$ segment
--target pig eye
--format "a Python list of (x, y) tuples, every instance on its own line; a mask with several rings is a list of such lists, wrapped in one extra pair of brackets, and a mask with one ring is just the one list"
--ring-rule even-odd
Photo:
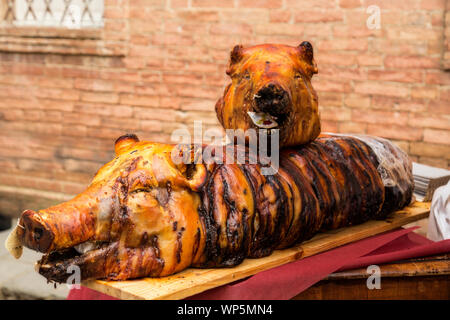
[(246, 72), (244, 73), (240, 76), (241, 80), (249, 80), (251, 78), (249, 73), (248, 71), (244, 71)]
[(140, 187), (138, 188), (137, 188), (131, 191), (130, 193), (134, 194), (135, 193), (146, 192), (150, 192), (151, 190), (151, 188), (149, 187)]

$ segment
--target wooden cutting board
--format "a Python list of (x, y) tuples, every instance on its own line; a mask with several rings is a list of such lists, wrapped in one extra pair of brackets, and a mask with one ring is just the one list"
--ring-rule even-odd
[(120, 299), (143, 299), (147, 300), (160, 299), (182, 299), (215, 287), (230, 283), (268, 269), (272, 268), (303, 258), (384, 232), (395, 229), (412, 222), (428, 217), (430, 209), (430, 202), (416, 202), (407, 207), (390, 215), (385, 221), (369, 221), (363, 224), (334, 230), (318, 234), (311, 239), (297, 246), (282, 250), (277, 250), (268, 257), (256, 259), (247, 259), (239, 265), (233, 268), (199, 269), (190, 268), (171, 276), (159, 278), (148, 278), (126, 281), (105, 281), (95, 280), (82, 282), (84, 286)]

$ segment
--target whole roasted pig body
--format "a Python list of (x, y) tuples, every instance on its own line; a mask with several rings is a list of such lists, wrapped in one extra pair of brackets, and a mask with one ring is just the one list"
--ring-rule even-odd
[(256, 258), (269, 255), (276, 249), (286, 248), (301, 243), (320, 231), (361, 223), (370, 219), (383, 219), (390, 213), (406, 205), (411, 201), (413, 185), (410, 162), (406, 154), (387, 140), (364, 136), (324, 135), (306, 146), (281, 150), (278, 173), (271, 175), (262, 174), (263, 165), (256, 163), (201, 163), (174, 163), (173, 156), (177, 146), (139, 141), (135, 135), (125, 135), (116, 142), (116, 157), (100, 169), (87, 189), (70, 201), (39, 211), (26, 210), (22, 215), (16, 228), (9, 237), (10, 249), (16, 256), (20, 255), (21, 245), (45, 253), (37, 265), (38, 272), (51, 281), (62, 282), (67, 279), (73, 266), (80, 267), (82, 279), (98, 278), (120, 280), (142, 277), (157, 277), (170, 275), (189, 267), (220, 267), (237, 265), (247, 258)]

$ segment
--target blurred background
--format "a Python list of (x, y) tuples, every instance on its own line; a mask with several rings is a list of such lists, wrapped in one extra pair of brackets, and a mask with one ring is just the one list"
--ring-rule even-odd
[(69, 198), (84, 189), (100, 166), (112, 159), (114, 139), (125, 133), (134, 132), (142, 139), (169, 143), (172, 131), (179, 128), (192, 128), (194, 119), (202, 121), (205, 128), (219, 127), (213, 108), (228, 81), (225, 72), (230, 50), (235, 44), (252, 45), (271, 42), (297, 45), (306, 39), (313, 44), (319, 72), (313, 79), (313, 84), (318, 93), (324, 131), (365, 133), (390, 138), (411, 155), (414, 161), (444, 168), (450, 167), (450, 71), (450, 0), (372, 0), (220, 0), (0, 0), (0, 215), (17, 216), (26, 208), (40, 209)]

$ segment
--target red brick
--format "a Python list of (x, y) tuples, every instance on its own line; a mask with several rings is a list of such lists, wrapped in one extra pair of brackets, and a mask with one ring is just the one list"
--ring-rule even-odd
[(411, 112), (419, 112), (426, 111), (427, 109), (427, 104), (425, 101), (421, 100), (408, 100), (406, 101), (399, 101), (395, 104), (394, 108), (398, 110), (406, 111)]
[(421, 0), (420, 7), (421, 9), (430, 10), (439, 10), (443, 11), (445, 9), (446, 5), (446, 0)]
[(216, 34), (235, 35), (243, 35), (250, 34), (252, 33), (252, 29), (249, 25), (245, 24), (225, 24), (221, 23), (223, 24), (215, 24), (211, 26), (210, 30), (211, 34)]
[(428, 86), (424, 85), (426, 86), (414, 86), (412, 89), (411, 94), (412, 98), (417, 99), (436, 99), (438, 95), (438, 91), (436, 87), (432, 86)]
[(321, 128), (322, 132), (331, 132), (333, 133), (338, 132), (338, 125), (336, 122), (332, 121), (328, 121), (324, 120), (325, 121), (321, 121)]
[(435, 167), (447, 169), (450, 169), (450, 165), (448, 161), (446, 159), (440, 158), (431, 158), (423, 157), (421, 156), (416, 162)]
[(166, 121), (175, 121), (177, 114), (175, 110), (171, 109), (146, 108), (136, 107), (135, 106), (133, 116), (137, 119), (155, 120)]
[(89, 126), (96, 126), (100, 125), (101, 121), (102, 120), (98, 117), (91, 114), (75, 113), (66, 113), (64, 114), (63, 115), (63, 123), (72, 124), (77, 124)]
[[(75, 195), (80, 193), (86, 189), (86, 185), (81, 183), (75, 183), (63, 182), (61, 185), (61, 192), (68, 194)], [(95, 172), (96, 169), (94, 168), (100, 168), (98, 165), (97, 166), (93, 166), (90, 172)]]
[(414, 155), (419, 155), (427, 157), (434, 157), (439, 158), (450, 159), (450, 146), (448, 145), (439, 144), (435, 144), (427, 142), (413, 142), (410, 146), (410, 153)]
[(409, 96), (410, 92), (409, 88), (404, 86), (385, 83), (375, 82), (359, 82), (354, 84), (354, 91), (357, 93), (366, 94), (370, 94), (386, 96), (400, 97), (404, 98)]
[(340, 79), (357, 80), (367, 80), (367, 72), (360, 68), (345, 68), (339, 67), (329, 66), (326, 68), (321, 69), (318, 78), (322, 79), (334, 80), (338, 78)]
[(359, 66), (382, 66), (383, 64), (383, 59), (381, 55), (358, 55), (357, 60)]
[(219, 12), (215, 11), (209, 11), (204, 10), (200, 11), (181, 11), (176, 13), (179, 19), (180, 19), (184, 21), (193, 21), (202, 22), (200, 21), (214, 22), (219, 20)]
[(178, 86), (174, 88), (174, 90), (179, 96), (184, 97), (202, 98), (209, 99), (215, 99), (219, 96), (221, 89), (213, 88), (196, 87), (192, 86), (184, 85), (178, 85)]
[(78, 89), (93, 91), (105, 91), (109, 92), (114, 90), (114, 84), (111, 82), (99, 80), (91, 79), (76, 79), (74, 83), (74, 87)]
[[(429, 114), (431, 115), (423, 114), (411, 114), (408, 122), (410, 126), (415, 127), (435, 128), (438, 129), (446, 129), (450, 128), (450, 114), (448, 115), (438, 115), (440, 116)], [(450, 145), (450, 140), (449, 143)]]
[(352, 93), (345, 96), (344, 103), (347, 107), (356, 108), (369, 108), (371, 103), (371, 97), (367, 95), (363, 95)]
[[(66, 171), (71, 172), (75, 172), (88, 173), (95, 172), (100, 168), (102, 164), (97, 162), (89, 161), (78, 160), (68, 159), (64, 159), (63, 162), (63, 166)], [(86, 187), (85, 185), (83, 189), (87, 188)]]
[(351, 113), (350, 109), (345, 108), (341, 107), (319, 107), (320, 111), (321, 119), (325, 120), (338, 121), (346, 121), (350, 120), (351, 116)]
[(313, 9), (319, 8), (328, 9), (332, 9), (336, 7), (336, 1), (334, 0), (317, 0), (313, 1), (297, 0), (286, 0), (286, 6), (289, 8), (315, 8)]
[(428, 106), (428, 112), (432, 113), (433, 114), (437, 113), (448, 114), (446, 115), (450, 114), (450, 105), (449, 101), (431, 100), (430, 99)]
[(356, 8), (361, 7), (361, 0), (339, 0), (339, 6), (342, 8)]
[(63, 158), (78, 159), (94, 161), (108, 161), (111, 157), (111, 153), (103, 151), (97, 149), (93, 150), (77, 148), (72, 146), (70, 147), (63, 147), (59, 150), (58, 155), (59, 157)]
[(363, 4), (366, 8), (367, 7), (371, 5), (376, 5), (383, 9), (399, 9), (410, 10), (419, 9), (419, 4), (415, 1), (401, 1), (379, 0), (363, 0)]
[(160, 97), (160, 108), (166, 109), (164, 108), (175, 109), (180, 109), (183, 99), (180, 97)]
[(298, 11), (293, 13), (294, 19), (295, 22), (299, 23), (312, 22), (316, 23), (329, 22), (343, 21), (343, 13), (338, 11), (313, 11), (301, 10), (303, 11)]
[(214, 108), (214, 100), (200, 100), (197, 99), (193, 100), (184, 102), (181, 106), (181, 110), (187, 111), (191, 110), (202, 111), (212, 111)]
[(131, 106), (116, 105), (112, 105), (96, 103), (80, 103), (75, 105), (74, 110), (81, 113), (91, 114), (105, 116), (114, 116), (114, 115), (118, 116), (129, 117), (133, 114), (133, 110)]
[(319, 73), (321, 68), (325, 65), (334, 65), (347, 66), (351, 66), (356, 64), (356, 58), (354, 54), (351, 55), (347, 54), (328, 53), (324, 54), (319, 52), (317, 55), (315, 59), (318, 64), (319, 71)]
[(139, 123), (136, 119), (132, 118), (118, 117), (118, 115), (115, 116), (117, 117), (108, 117), (101, 119), (101, 123), (100, 125), (101, 127), (110, 128), (114, 128), (123, 130), (128, 131), (134, 131), (138, 129), (139, 129)]
[(2, 110), (0, 114), (0, 119), (2, 118), (7, 121), (19, 121), (24, 118), (24, 111), (22, 110)]
[(426, 77), (426, 82), (432, 84), (446, 85), (450, 85), (450, 73), (446, 72), (427, 72)]
[(355, 122), (361, 122), (375, 124), (383, 123), (401, 126), (404, 126), (408, 124), (408, 113), (404, 112), (381, 111), (375, 110), (366, 110), (352, 109), (351, 119)]
[(440, 99), (443, 100), (450, 101), (450, 88), (440, 88)]
[(357, 133), (362, 134), (366, 133), (367, 128), (367, 124), (363, 123), (347, 122), (340, 122), (339, 125), (339, 131), (337, 132), (344, 133)]
[(111, 139), (116, 139), (126, 133), (125, 130), (109, 128), (108, 128), (89, 127), (91, 128), (87, 128), (86, 133), (87, 136), (90, 137), (108, 139), (113, 140)]
[(327, 24), (305, 24), (303, 25), (302, 25), (304, 29), (303, 33), (305, 39), (311, 38), (313, 39), (317, 37), (318, 38), (325, 38), (329, 36), (332, 32), (332, 28), (331, 25)]
[(424, 139), (422, 139), (426, 142), (436, 143), (441, 144), (450, 145), (450, 131), (448, 130), (424, 129)]
[(292, 16), (292, 14), (290, 10), (273, 10), (275, 11), (270, 11), (270, 22), (274, 22), (278, 23), (283, 22), (289, 22)]
[(87, 127), (83, 124), (66, 124), (64, 125), (63, 125), (61, 130), (64, 134), (63, 133), (64, 136), (77, 137), (85, 137), (87, 134)]
[(192, 7), (212, 7), (229, 8), (234, 7), (234, 0), (223, 0), (219, 1), (201, 0), (192, 0)]
[(151, 120), (141, 120), (140, 123), (140, 127), (139, 125), (140, 130), (148, 132), (158, 132), (162, 131), (164, 127), (162, 122), (161, 121)]
[(121, 7), (112, 7), (106, 6), (104, 10), (104, 14), (103, 15), (105, 19), (123, 19), (128, 17), (128, 10), (125, 9), (127, 8)]
[(171, 0), (170, 3), (171, 8), (177, 9), (180, 8), (187, 8), (188, 6), (189, 1), (187, 0)]
[(82, 92), (81, 95), (81, 101), (91, 102), (110, 103), (116, 103), (120, 100), (118, 94), (114, 93), (88, 92)]
[(239, 0), (238, 5), (239, 7), (246, 8), (261, 8), (274, 9), (282, 7), (284, 1), (280, 0)]
[(369, 70), (368, 75), (368, 79), (371, 80), (393, 81), (396, 82), (407, 82), (418, 83), (422, 82), (422, 71), (408, 71), (386, 70)]
[(421, 65), (425, 65), (428, 68), (433, 68), (436, 66), (436, 62), (431, 59), (423, 59), (426, 61), (412, 61), (413, 63), (408, 62), (411, 56), (420, 55), (424, 55), (428, 53), (428, 47), (427, 43), (423, 42), (413, 41), (406, 41), (386, 39), (377, 38), (373, 40), (372, 45), (373, 51), (380, 54), (392, 56), (398, 58), (393, 62), (397, 65), (398, 64), (403, 68), (411, 67), (412, 68), (422, 68)]
[(385, 67), (394, 69), (399, 68), (408, 68), (412, 69), (413, 68), (434, 69), (439, 67), (439, 59), (435, 58), (426, 57), (418, 56), (414, 57), (396, 56), (387, 56), (385, 59)]
[[(359, 28), (354, 26), (348, 25), (338, 25), (340, 24), (333, 26), (333, 34), (335, 37), (346, 38), (366, 38), (371, 36), (375, 37), (379, 37), (382, 36), (382, 30), (380, 29), (370, 29), (364, 26), (365, 27)], [(361, 23), (362, 26), (365, 23)]]
[(159, 106), (159, 98), (155, 96), (140, 95), (132, 94), (121, 94), (120, 97), (120, 103), (128, 105), (145, 106), (155, 107)]
[(313, 83), (314, 87), (317, 91), (341, 92), (349, 92), (351, 91), (351, 87), (349, 83), (348, 82), (340, 81), (335, 81), (319, 79), (313, 79)]
[(391, 125), (383, 124), (369, 124), (367, 130), (367, 134), (372, 135), (383, 137), (390, 139), (395, 139), (411, 141), (421, 141), (423, 133), (421, 129), (402, 126), (399, 126), (395, 124)]
[(317, 49), (325, 51), (332, 51), (336, 50), (339, 51), (350, 50), (363, 51), (367, 51), (368, 45), (368, 39), (338, 39), (336, 38), (332, 40), (317, 41)]
[(302, 34), (304, 29), (305, 28), (301, 25), (297, 24), (291, 25), (293, 24), (260, 24), (262, 25), (257, 25), (253, 26), (254, 30), (256, 34), (269, 35), (286, 35), (297, 36)]
[(343, 105), (342, 104), (343, 99), (343, 95), (342, 93), (328, 92), (322, 92), (319, 100), (319, 104), (322, 106), (330, 106), (334, 107)]
[(192, 84), (201, 85), (203, 82), (203, 76), (199, 74), (167, 74), (163, 75), (163, 81), (166, 83), (170, 83), (181, 84), (179, 83)]

